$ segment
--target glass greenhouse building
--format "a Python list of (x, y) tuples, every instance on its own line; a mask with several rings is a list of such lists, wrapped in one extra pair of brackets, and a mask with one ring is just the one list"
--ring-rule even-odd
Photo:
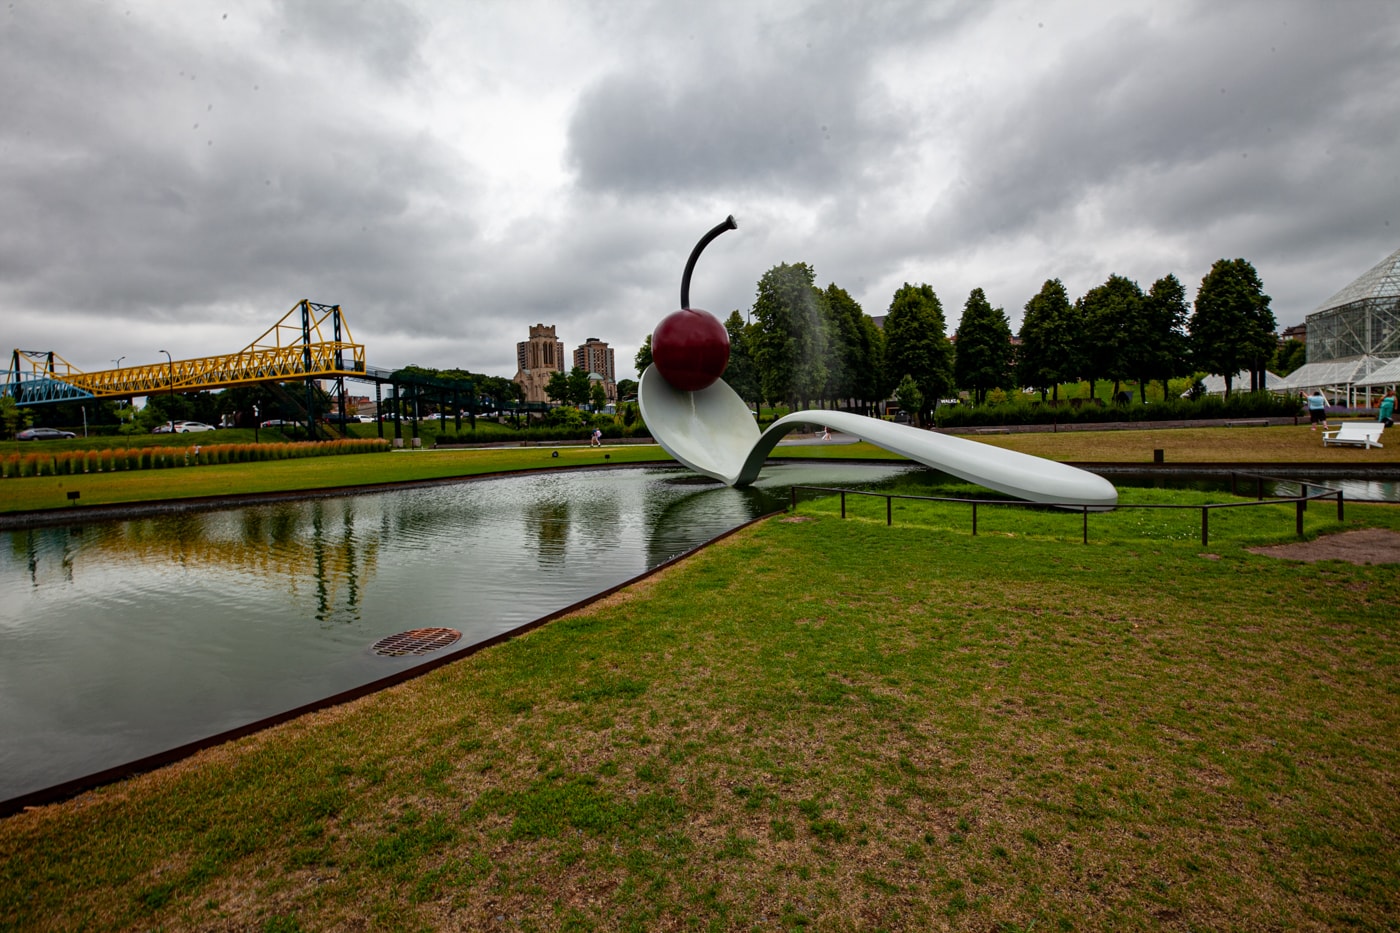
[(1400, 385), (1400, 250), (1396, 251), (1329, 299), (1306, 318), (1307, 363), (1270, 387), (1278, 391), (1309, 391), (1318, 387), (1335, 400), (1354, 404), (1360, 396), (1368, 404), (1373, 391)]

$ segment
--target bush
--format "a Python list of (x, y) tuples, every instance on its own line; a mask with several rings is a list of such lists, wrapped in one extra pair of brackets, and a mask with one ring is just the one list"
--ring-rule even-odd
[(174, 446), (45, 452), (12, 453), (0, 458), (0, 478), (50, 475), (67, 475), (124, 470), (173, 468), (203, 464), (222, 464), (358, 453), (385, 452), (391, 449), (388, 441), (376, 438), (293, 443), (198, 445), (199, 449)]
[(1169, 400), (1121, 405), (1106, 405), (1096, 400), (1077, 405), (1062, 400), (1059, 404), (1022, 399), (1001, 404), (942, 406), (934, 413), (937, 427), (957, 428), (996, 425), (1100, 423), (1123, 421), (1136, 422), (1181, 421), (1254, 417), (1292, 417), (1301, 413), (1301, 404), (1298, 399), (1266, 392), (1232, 394), (1228, 399), (1221, 396), (1205, 396), (1198, 400), (1174, 398)]

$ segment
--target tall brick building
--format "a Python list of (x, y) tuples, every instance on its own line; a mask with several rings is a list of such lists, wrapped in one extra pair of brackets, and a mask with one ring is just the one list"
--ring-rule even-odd
[(617, 398), (614, 351), (607, 343), (594, 337), (589, 337), (584, 343), (576, 348), (573, 355), (573, 365), (583, 369), (592, 376), (599, 377), (592, 382), (602, 382), (608, 402), (616, 402)]
[(530, 327), (528, 341), (517, 342), (517, 359), (518, 369), (513, 381), (522, 387), (525, 402), (544, 403), (550, 401), (544, 390), (553, 372), (566, 372), (564, 345), (556, 336), (556, 326), (537, 324)]

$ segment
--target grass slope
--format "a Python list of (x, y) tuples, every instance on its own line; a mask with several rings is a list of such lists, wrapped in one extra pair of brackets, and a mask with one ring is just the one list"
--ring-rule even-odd
[[(1097, 517), (1094, 544), (1066, 543), (1048, 515), (1007, 511), (975, 538), (958, 508), (914, 505), (887, 529), (882, 514), (839, 520), (831, 499), (802, 504), (797, 515), (760, 524), (584, 611), (398, 688), (211, 750), (177, 766), (0, 822), (0, 923), (16, 929), (909, 929), (1393, 929), (1400, 912), (1400, 813), (1394, 806), (1400, 769), (1400, 581), (1393, 566), (1303, 565), (1251, 555), (1244, 546), (1291, 539), (1291, 523), (1251, 508), (1205, 554), (1191, 536), (1145, 536), (1130, 511)], [(1396, 509), (1351, 506), (1346, 526), (1400, 527)], [(1343, 528), (1326, 508), (1308, 511), (1310, 534)]]
[[(28, 477), (0, 480), (0, 512), (49, 509), (212, 496), (240, 495), (466, 477), (511, 470), (666, 461), (671, 459), (659, 447), (647, 445), (623, 445), (603, 449), (584, 447), (536, 447), (458, 450), (417, 450), (329, 456), (301, 459), (66, 476)], [(67, 491), (80, 491), (80, 506), (73, 507), (67, 499)]]

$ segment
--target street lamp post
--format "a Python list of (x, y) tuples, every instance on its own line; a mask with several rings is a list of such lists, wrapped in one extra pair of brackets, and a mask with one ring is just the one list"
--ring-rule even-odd
[[(125, 355), (113, 360), (114, 366), (114, 370), (120, 370), (122, 361), (125, 359)], [(120, 408), (125, 407), (121, 404), (121, 400), (118, 400), (117, 407)]]
[(167, 357), (169, 368), (169, 383), (171, 400), (170, 415), (170, 434), (175, 433), (173, 416), (174, 410), (174, 386), (173, 359), (168, 350), (159, 350), (158, 352), (164, 353)]

